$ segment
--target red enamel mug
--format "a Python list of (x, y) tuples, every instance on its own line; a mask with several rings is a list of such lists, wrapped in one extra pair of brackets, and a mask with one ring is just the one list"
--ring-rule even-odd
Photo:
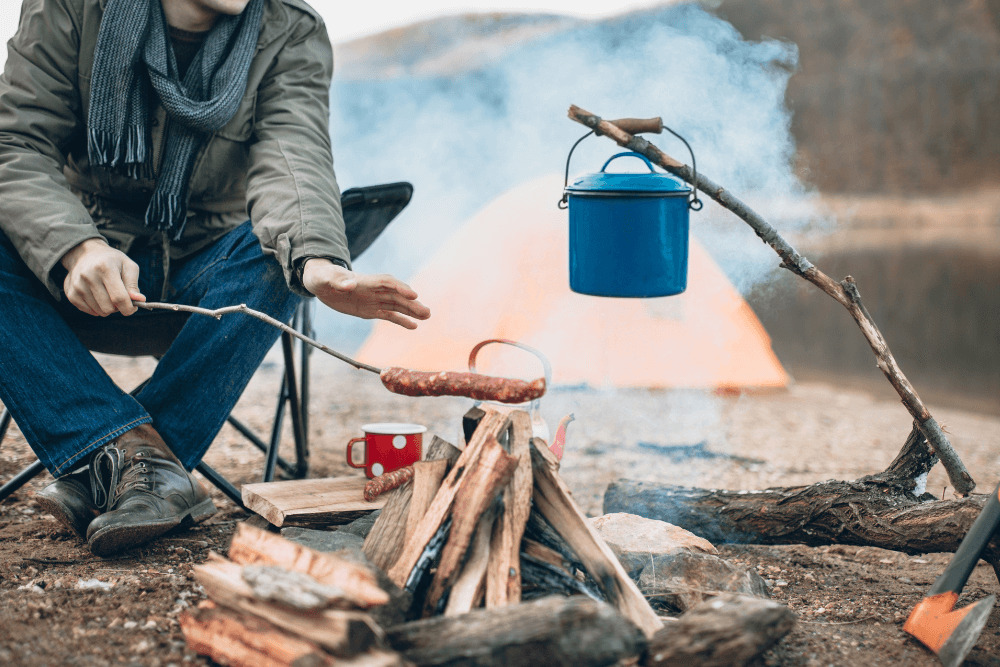
[[(408, 423), (373, 423), (361, 426), (366, 435), (352, 439), (347, 443), (346, 456), (348, 465), (355, 468), (364, 468), (367, 477), (372, 478), (412, 464), (421, 459), (422, 449), (422, 436), (427, 428), (421, 425)], [(362, 463), (356, 463), (353, 453), (354, 444), (364, 442), (364, 457)]]

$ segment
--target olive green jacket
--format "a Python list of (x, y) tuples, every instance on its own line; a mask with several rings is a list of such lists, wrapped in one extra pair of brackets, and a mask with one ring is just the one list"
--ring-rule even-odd
[[(181, 240), (169, 242), (163, 233), (146, 228), (141, 221), (155, 181), (133, 179), (88, 167), (86, 131), (94, 50), (106, 0), (24, 0), (18, 30), (9, 44), (6, 65), (0, 80), (0, 230), (12, 241), (24, 261), (56, 298), (61, 298), (61, 256), (84, 240), (102, 237), (123, 252), (150, 243), (164, 246), (167, 260), (187, 257), (250, 218), (265, 253), (276, 256), (292, 289), (303, 293), (294, 269), (297, 260), (311, 255), (349, 261), (338, 187), (334, 175), (328, 127), (332, 50), (322, 19), (301, 0), (267, 0), (256, 53), (251, 64), (246, 94), (233, 119), (209, 139), (195, 161), (189, 187), (188, 219)], [(151, 130), (155, 165), (159, 162), (165, 114), (161, 106), (155, 111)]]

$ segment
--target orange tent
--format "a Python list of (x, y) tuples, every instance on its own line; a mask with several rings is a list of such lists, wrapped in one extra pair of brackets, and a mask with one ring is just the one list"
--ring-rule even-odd
[[(646, 299), (622, 299), (586, 296), (570, 292), (568, 280), (568, 214), (556, 208), (563, 179), (550, 176), (523, 184), (501, 196), (477, 213), (437, 250), (409, 282), (432, 311), (432, 317), (412, 332), (380, 321), (357, 355), (364, 361), (380, 366), (399, 365), (421, 370), (464, 370), (470, 348), (485, 338), (513, 339), (541, 350), (551, 361), (554, 385), (577, 385), (629, 387), (678, 387), (724, 389), (774, 388), (787, 386), (789, 378), (776, 357), (762, 324), (701, 245), (693, 238), (690, 245), (688, 290), (680, 296)], [(533, 368), (508, 354), (487, 358), (484, 350), (478, 371), (530, 377)], [(525, 353), (502, 346), (517, 355)]]

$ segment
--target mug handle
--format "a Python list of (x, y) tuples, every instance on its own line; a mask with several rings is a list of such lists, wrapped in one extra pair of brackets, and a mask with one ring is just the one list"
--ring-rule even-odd
[(347, 444), (346, 453), (347, 464), (351, 467), (356, 468), (365, 468), (366, 462), (358, 465), (353, 462), (352, 451), (353, 445), (358, 442), (361, 442), (367, 439), (363, 436), (359, 437), (352, 438)]

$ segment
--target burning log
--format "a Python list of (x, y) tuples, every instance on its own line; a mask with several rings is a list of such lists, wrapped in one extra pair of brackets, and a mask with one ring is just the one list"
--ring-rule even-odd
[[(884, 337), (864, 305), (854, 279), (849, 276), (838, 282), (829, 277), (798, 252), (761, 216), (727, 190), (712, 181), (702, 173), (695, 174), (694, 170), (664, 153), (643, 138), (634, 136), (622, 128), (574, 105), (569, 108), (569, 118), (590, 128), (598, 135), (606, 135), (620, 145), (643, 155), (666, 170), (693, 185), (748, 224), (762, 241), (769, 245), (781, 258), (781, 266), (813, 284), (844, 307), (855, 321), (875, 355), (878, 366), (898, 394), (924, 437), (941, 460), (958, 495), (968, 495), (975, 487), (975, 483), (946, 436), (896, 362)], [(638, 131), (650, 131), (631, 121), (627, 126)]]
[[(807, 486), (771, 488), (759, 491), (704, 490), (653, 483), (620, 480), (610, 485), (604, 496), (604, 512), (627, 512), (666, 521), (685, 528), (715, 543), (805, 544), (812, 546), (839, 544), (877, 547), (909, 553), (954, 552), (982, 509), (986, 496), (976, 495), (954, 500), (922, 500), (914, 495), (916, 480), (927, 473), (936, 460), (919, 429), (915, 426), (898, 456), (885, 471), (850, 482), (831, 480)], [(1000, 540), (999, 536), (993, 540), (984, 557), (992, 564), (1000, 564)]]
[(770, 601), (730, 594), (723, 594), (695, 606), (674, 622), (670, 622), (651, 638), (646, 663), (647, 667), (686, 667), (690, 665), (709, 667), (724, 667), (732, 665), (745, 665), (771, 647), (794, 627), (795, 619), (791, 611), (783, 605)]
[(388, 629), (387, 639), (391, 646), (417, 665), (471, 665), (481, 667), (516, 665), (572, 665), (576, 667), (597, 667), (640, 656), (646, 648), (646, 641), (641, 631), (606, 604), (581, 597), (551, 597), (531, 602), (492, 609), (480, 609), (456, 617), (440, 617), (412, 622)]

